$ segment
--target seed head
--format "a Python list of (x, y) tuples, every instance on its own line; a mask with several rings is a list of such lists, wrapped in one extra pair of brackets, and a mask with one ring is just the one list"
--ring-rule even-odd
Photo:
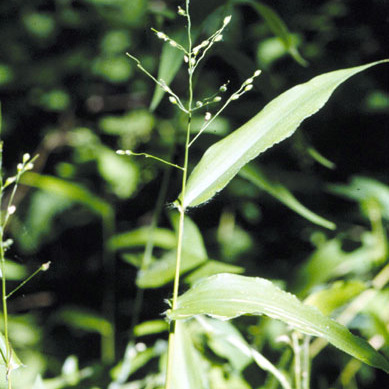
[(232, 16), (230, 15), (226, 17), (225, 17), (223, 22), (223, 26), (225, 26), (229, 24), (231, 20)]

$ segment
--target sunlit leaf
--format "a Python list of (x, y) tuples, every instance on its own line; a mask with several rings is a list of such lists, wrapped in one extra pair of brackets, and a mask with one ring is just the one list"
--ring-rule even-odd
[(331, 229), (335, 229), (336, 225), (311, 211), (298, 201), (290, 191), (286, 187), (279, 183), (273, 182), (267, 178), (258, 166), (254, 166), (250, 164), (243, 167), (239, 174), (263, 190), (300, 215), (315, 224)]
[(317, 291), (310, 295), (304, 302), (309, 305), (317, 307), (323, 314), (328, 315), (330, 314), (338, 308), (342, 306), (358, 295), (367, 288), (363, 282), (355, 280), (356, 281), (340, 281), (336, 282), (329, 288)]
[(201, 314), (205, 314), (220, 319), (226, 320), (246, 314), (255, 315), (266, 315), (272, 318), (281, 320), (302, 333), (323, 338), (336, 347), (356, 358), (370, 365), (382, 369), (389, 374), (389, 362), (369, 345), (366, 341), (354, 335), (345, 327), (321, 313), (318, 309), (304, 304), (293, 295), (282, 290), (266, 279), (229, 274), (219, 274), (200, 281), (188, 291), (178, 298), (176, 310), (168, 310), (167, 315), (170, 320), (184, 319)]
[(193, 171), (189, 178), (184, 199), (179, 198), (185, 208), (198, 205), (211, 199), (214, 195), (225, 187), (244, 165), (275, 144), (280, 142), (293, 134), (303, 120), (312, 115), (322, 108), (336, 88), (350, 77), (370, 67), (388, 61), (384, 60), (352, 68), (339, 70), (321, 75), (312, 79), (307, 83), (295, 86), (282, 94), (269, 103), (265, 108), (240, 128), (222, 140), (211, 146), (205, 153)]

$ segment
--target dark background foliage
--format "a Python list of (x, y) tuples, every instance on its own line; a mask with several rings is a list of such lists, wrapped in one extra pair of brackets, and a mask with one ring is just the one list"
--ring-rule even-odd
[[(178, 1), (148, 0), (82, 0), (30, 1), (14, 0), (0, 3), (0, 91), (5, 169), (10, 176), (24, 152), (39, 153), (36, 171), (83, 185), (95, 196), (108, 203), (115, 214), (117, 233), (150, 224), (165, 167), (147, 159), (115, 159), (113, 151), (119, 148), (130, 148), (181, 162), (183, 119), (164, 98), (153, 113), (148, 110), (155, 87), (124, 53), (130, 50), (152, 74), (157, 74), (162, 43), (151, 30), (151, 26), (174, 35), (183, 28), (182, 19), (175, 14)], [(278, 13), (291, 31), (308, 66), (301, 66), (285, 50), (264, 21), (249, 4), (233, 5), (233, 1), (195, 0), (192, 5), (193, 23), (201, 38), (214, 31), (225, 15), (232, 14), (233, 18), (221, 44), (215, 47), (196, 79), (198, 99), (210, 95), (229, 79), (231, 91), (258, 68), (263, 70), (252, 91), (233, 104), (213, 132), (205, 133), (192, 150), (191, 160), (194, 165), (209, 145), (248, 120), (279, 93), (318, 74), (382, 59), (388, 54), (388, 3), (384, 0), (363, 2), (330, 0), (317, 2), (294, 0), (266, 3)], [(82, 203), (71, 198), (63, 198), (25, 186), (17, 194), (18, 210), (9, 232), (16, 241), (7, 257), (31, 271), (47, 260), (52, 262), (51, 270), (36, 277), (9, 304), (14, 317), (27, 317), (38, 336), (31, 346), (41, 354), (41, 373), (56, 375), (64, 359), (71, 354), (77, 355), (82, 366), (98, 360), (100, 354), (99, 335), (73, 328), (60, 318), (65, 306), (99, 313), (109, 287), (115, 296), (117, 359), (121, 357), (128, 339), (134, 305), (136, 269), (116, 257), (114, 280), (110, 280), (102, 259), (104, 233), (100, 216)], [(353, 175), (364, 175), (388, 184), (388, 71), (380, 66), (354, 78), (340, 88), (322, 111), (303, 123), (298, 134), (270, 150), (258, 160), (271, 179), (279, 179), (308, 207), (338, 224), (341, 231), (357, 226), (368, 227), (368, 221), (360, 216), (357, 205), (328, 193), (328, 183), (347, 183)], [(281, 279), (292, 289), (295, 269), (313, 250), (311, 236), (316, 230), (334, 238), (339, 231), (329, 232), (311, 224), (239, 177), (210, 203), (189, 213), (203, 233), (210, 257), (246, 267), (246, 274)], [(156, 318), (167, 308), (163, 300), (172, 294), (169, 287), (146, 291), (140, 320)], [(311, 146), (337, 165), (335, 170), (328, 169), (317, 163), (306, 151)], [(165, 204), (174, 200), (179, 190), (177, 173), (172, 171)], [(179, 72), (172, 85), (179, 95), (186, 94), (185, 72)], [(220, 232), (227, 219), (235, 227), (233, 235), (224, 240)], [(170, 228), (167, 205), (161, 214), (159, 225)], [(318, 367), (324, 373), (332, 368), (322, 359)]]

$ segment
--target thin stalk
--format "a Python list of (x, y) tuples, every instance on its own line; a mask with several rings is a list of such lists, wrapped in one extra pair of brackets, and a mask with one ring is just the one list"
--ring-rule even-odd
[(295, 357), (294, 360), (294, 367), (295, 385), (296, 389), (302, 389), (302, 379), (301, 381), (302, 374), (301, 353), (301, 347), (299, 341), (299, 335), (297, 332), (293, 332), (292, 335), (292, 344), (294, 352)]
[[(0, 139), (0, 263), (2, 283), (1, 287), (2, 291), (2, 303), (3, 313), (4, 327), (5, 353), (2, 357), (6, 366), (7, 375), (8, 389), (12, 389), (11, 377), (10, 375), (11, 371), (10, 367), (11, 363), (11, 350), (9, 342), (8, 317), (6, 283), (5, 258), (4, 241), (4, 226), (2, 206), (3, 190), (3, 173), (2, 169), (3, 153), (3, 143)], [(0, 112), (0, 135), (1, 133), (1, 110)]]
[[(181, 196), (185, 199), (188, 166), (189, 154), (189, 147), (191, 128), (193, 97), (193, 75), (192, 48), (191, 25), (191, 20), (189, 12), (189, 6), (190, 0), (186, 0), (186, 14), (187, 22), (188, 44), (188, 86), (189, 90), (187, 114), (187, 124), (185, 146), (185, 150), (182, 180)], [(182, 247), (184, 230), (185, 212), (185, 208), (179, 204), (178, 209), (180, 214), (177, 244), (176, 264), (174, 282), (172, 304), (172, 309), (176, 309), (178, 295), (180, 276), (180, 270), (182, 254)], [(172, 380), (175, 340), (175, 323), (172, 322), (170, 327), (168, 348), (166, 380), (165, 389), (171, 389), (172, 385)]]
[(34, 277), (39, 273), (39, 272), (48, 270), (49, 267), (51, 262), (50, 261), (48, 262), (43, 264), (34, 272), (22, 282), (14, 289), (7, 295), (6, 294), (6, 299), (7, 299), (20, 289)]
[(309, 389), (310, 387), (310, 357), (309, 350), (310, 340), (310, 336), (306, 335), (304, 335), (303, 344), (303, 349), (302, 347), (303, 352), (302, 359), (302, 389)]
[(113, 235), (115, 228), (115, 218), (114, 213), (111, 211), (102, 217), (103, 252), (102, 255), (103, 267), (105, 275), (105, 291), (102, 304), (104, 315), (111, 325), (111, 330), (109, 334), (102, 335), (101, 342), (101, 359), (103, 363), (110, 364), (114, 362), (115, 358), (115, 287), (115, 257), (112, 251), (108, 248), (107, 243), (109, 239)]

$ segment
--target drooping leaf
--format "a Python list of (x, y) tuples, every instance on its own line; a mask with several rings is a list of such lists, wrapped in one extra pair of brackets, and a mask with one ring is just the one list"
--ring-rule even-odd
[(313, 223), (327, 228), (332, 230), (336, 228), (335, 224), (316, 214), (307, 208), (297, 200), (294, 196), (286, 187), (279, 183), (271, 182), (265, 175), (257, 165), (255, 168), (252, 164), (244, 166), (239, 173), (240, 175), (271, 195), (288, 207), (300, 215)]
[(293, 39), (293, 36), (289, 31), (286, 25), (279, 15), (270, 7), (262, 2), (251, 0), (234, 0), (233, 2), (237, 4), (247, 4), (251, 6), (265, 21), (269, 28), (275, 36), (279, 38), (283, 44), (285, 48), (289, 53), (299, 64), (303, 66), (307, 66), (307, 62), (300, 54), (297, 47), (295, 39)]
[(112, 209), (109, 204), (92, 193), (87, 189), (81, 185), (52, 176), (42, 175), (32, 172), (27, 172), (22, 176), (21, 181), (23, 184), (39, 188), (66, 198), (75, 202), (83, 204), (95, 212), (105, 217), (112, 213)]
[(230, 274), (219, 274), (200, 281), (188, 291), (178, 298), (176, 310), (168, 310), (167, 315), (170, 320), (180, 320), (202, 314), (225, 320), (246, 314), (255, 315), (266, 315), (272, 318), (280, 320), (286, 323), (302, 333), (323, 338), (336, 347), (354, 357), (370, 365), (389, 373), (389, 362), (363, 339), (355, 336), (345, 327), (321, 313), (318, 309), (304, 304), (293, 295), (281, 290), (268, 280), (264, 279)]
[[(158, 288), (174, 280), (176, 265), (176, 250), (171, 250), (153, 263), (145, 270), (140, 270), (138, 273), (136, 282), (138, 287), (143, 288)], [(183, 274), (197, 267), (206, 261), (207, 257), (200, 257), (187, 252), (183, 250), (182, 254), (180, 270), (180, 274)]]
[(110, 323), (105, 319), (96, 313), (84, 310), (74, 307), (67, 307), (62, 309), (56, 313), (55, 320), (58, 320), (73, 328), (82, 330), (87, 332), (98, 333), (102, 335), (110, 335), (112, 332), (112, 327)]
[(155, 334), (168, 331), (168, 323), (164, 320), (151, 320), (147, 321), (144, 321), (135, 326), (134, 330), (134, 334), (138, 337), (144, 336), (152, 334)]
[(361, 202), (370, 198), (376, 199), (379, 205), (383, 218), (389, 220), (389, 186), (381, 182), (371, 178), (359, 176), (354, 176), (349, 185), (343, 185), (339, 184), (335, 185), (329, 185), (329, 190), (333, 193), (337, 194), (356, 201)]
[(312, 115), (322, 108), (336, 88), (350, 77), (370, 67), (388, 61), (383, 60), (352, 68), (339, 70), (317, 76), (306, 83), (295, 86), (273, 100), (261, 111), (244, 125), (222, 140), (211, 146), (205, 153), (189, 177), (185, 194), (185, 198), (179, 197), (184, 208), (199, 205), (211, 199), (218, 191), (222, 190), (244, 165), (275, 144), (280, 142), (293, 134), (303, 120)]
[(338, 308), (349, 302), (350, 300), (359, 295), (362, 291), (366, 290), (366, 286), (363, 282), (355, 280), (349, 281), (339, 281), (334, 283), (331, 287), (326, 289), (320, 290), (310, 295), (304, 302), (309, 305), (317, 307), (323, 314), (328, 315)]
[(242, 273), (246, 270), (242, 267), (210, 259), (200, 267), (194, 271), (185, 278), (185, 282), (186, 282), (192, 285), (200, 279), (205, 278), (212, 275), (222, 273), (233, 273), (238, 274)]
[(108, 247), (113, 250), (117, 250), (129, 248), (142, 246), (146, 245), (151, 233), (153, 237), (154, 246), (166, 249), (171, 249), (175, 247), (176, 243), (176, 237), (173, 231), (163, 228), (156, 228), (152, 230), (148, 227), (141, 227), (136, 229), (118, 234), (112, 237), (108, 242)]

